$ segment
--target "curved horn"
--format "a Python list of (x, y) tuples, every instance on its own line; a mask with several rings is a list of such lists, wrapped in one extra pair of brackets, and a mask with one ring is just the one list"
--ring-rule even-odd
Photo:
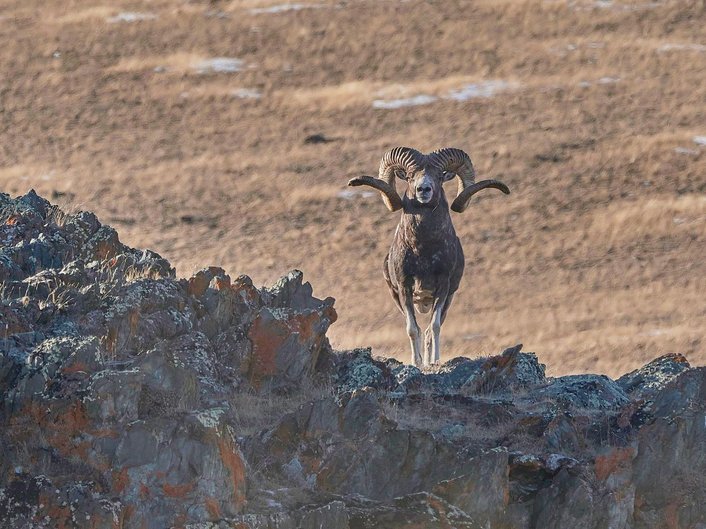
[(351, 186), (358, 186), (367, 185), (376, 189), (382, 193), (383, 200), (388, 209), (393, 212), (402, 208), (402, 201), (394, 187), (391, 187), (386, 181), (371, 177), (372, 176), (361, 176), (349, 180), (348, 185)]
[(501, 190), (505, 194), (510, 194), (509, 188), (503, 182), (496, 180), (484, 180), (479, 182), (472, 184), (464, 189), (453, 202), (451, 206), (451, 209), (456, 212), (463, 212), (467, 207), (471, 197), (476, 193), (487, 188), (493, 188)]
[(463, 150), (452, 148), (445, 148), (433, 152), (429, 156), (434, 164), (442, 170), (451, 172), (456, 174), (458, 178), (458, 193), (456, 198), (451, 205), (451, 209), (456, 212), (463, 212), (467, 207), (472, 195), (483, 189), (490, 188), (496, 188), (507, 194), (510, 192), (508, 187), (500, 181), (492, 180), (487, 180), (475, 183), (475, 172), (470, 158)]
[(379, 168), (379, 175), (377, 179), (369, 176), (364, 176), (351, 179), (348, 183), (349, 186), (354, 186), (367, 185), (376, 189), (382, 193), (382, 197), (385, 204), (390, 211), (396, 211), (402, 208), (402, 201), (395, 188), (395, 170), (402, 169), (406, 172), (415, 167), (423, 166), (425, 159), (424, 155), (414, 149), (406, 147), (397, 147), (387, 151), (383, 156)]

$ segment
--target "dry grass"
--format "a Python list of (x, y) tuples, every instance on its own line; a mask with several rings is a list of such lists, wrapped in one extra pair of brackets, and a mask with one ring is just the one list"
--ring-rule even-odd
[[(696, 364), (705, 364), (706, 222), (704, 208), (706, 149), (692, 140), (706, 134), (706, 52), (702, 52), (706, 8), (701, 0), (677, 0), (654, 4), (617, 1), (603, 9), (588, 1), (507, 0), (500, 2), (325, 2), (329, 8), (254, 15), (248, 10), (281, 2), (131, 2), (74, 4), (53, 0), (41, 3), (9, 1), (0, 20), (5, 45), (0, 52), (0, 66), (6, 74), (0, 97), (0, 186), (4, 192), (70, 192), (58, 201), (96, 211), (103, 220), (114, 224), (126, 244), (149, 247), (169, 258), (182, 276), (209, 263), (252, 276), (256, 283), (271, 283), (290, 268), (302, 268), (320, 296), (336, 296), (340, 318), (329, 333), (336, 348), (372, 345), (376, 354), (409, 358), (403, 322), (386, 293), (380, 267), (396, 223), (377, 196), (344, 198), (338, 195), (352, 175), (374, 173), (383, 150), (402, 143), (426, 150), (452, 144), (470, 151), (480, 177), (503, 178), (514, 192), (508, 197), (487, 193), (454, 222), (466, 249), (467, 272), (442, 333), (444, 356), (491, 354), (518, 341), (537, 353), (553, 375), (588, 370), (617, 375), (661, 353), (680, 351)], [(372, 108), (372, 100), (427, 94), (441, 96), (465, 83), (499, 79), (517, 85), (492, 97), (388, 110)], [(230, 56), (252, 66), (238, 73), (194, 73), (194, 60)], [(110, 24), (105, 19), (123, 11), (155, 13), (154, 20)], [(243, 87), (263, 94), (260, 99), (238, 99), (232, 92)], [(304, 138), (318, 132), (335, 141), (305, 145)]]

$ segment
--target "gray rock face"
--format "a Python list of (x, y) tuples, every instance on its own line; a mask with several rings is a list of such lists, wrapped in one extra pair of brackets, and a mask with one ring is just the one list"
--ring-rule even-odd
[(16, 199), (0, 194), (0, 386), (0, 528), (251, 529), (467, 528), (504, 529), (706, 527), (706, 415), (706, 368), (692, 368), (681, 355), (666, 355), (615, 381), (595, 374), (548, 379), (538, 357), (515, 346), (487, 359), (456, 358), (429, 372), (373, 355), (369, 349), (333, 352), (325, 334), (336, 318), (332, 297), (319, 301), (299, 270), (287, 274), (271, 288), (257, 289), (247, 277), (232, 279), (219, 267), (204, 268), (188, 279), (176, 279), (169, 263), (154, 252), (131, 249), (120, 243), (118, 234), (87, 211), (67, 216), (33, 192)]

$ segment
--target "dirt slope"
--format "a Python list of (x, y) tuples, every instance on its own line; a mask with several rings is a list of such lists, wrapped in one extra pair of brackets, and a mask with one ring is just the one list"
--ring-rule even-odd
[[(702, 1), (630, 2), (477, 1), (473, 2), (319, 2), (287, 10), (273, 2), (157, 1), (4, 2), (0, 14), (0, 190), (16, 195), (33, 187), (71, 209), (88, 209), (120, 230), (123, 242), (160, 251), (183, 276), (208, 263), (251, 276), (257, 284), (271, 282), (291, 268), (302, 268), (321, 293), (335, 297), (340, 318), (329, 333), (335, 348), (372, 345), (376, 353), (408, 359), (404, 325), (385, 289), (380, 270), (396, 221), (376, 196), (343, 193), (349, 176), (375, 172), (380, 155), (389, 147), (405, 143), (425, 151), (448, 145), (468, 149), (481, 177), (502, 178), (514, 191), (509, 197), (487, 193), (455, 221), (467, 253), (467, 272), (442, 334), (444, 357), (484, 355), (521, 341), (531, 350), (544, 351), (552, 375), (589, 370), (617, 376), (666, 351), (683, 352), (694, 365), (703, 364), (706, 309), (706, 145), (706, 8)], [(430, 104), (392, 108), (395, 100), (425, 95)], [(473, 84), (481, 96), (463, 100), (463, 89)], [(319, 133), (332, 142), (306, 143), (306, 137)]]

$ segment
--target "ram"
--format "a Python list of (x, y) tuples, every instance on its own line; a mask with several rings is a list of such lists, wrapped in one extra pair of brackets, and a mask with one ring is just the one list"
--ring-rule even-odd
[[(410, 147), (397, 147), (384, 154), (380, 164), (378, 177), (362, 176), (349, 180), (348, 185), (355, 186), (367, 185), (380, 191), (385, 204), (391, 212), (403, 210), (389, 251), (384, 261), (383, 274), (395, 303), (406, 319), (406, 328), (411, 344), (413, 365), (419, 366), (437, 363), (440, 358), (440, 330), (464, 272), (464, 256), (461, 244), (455, 232), (443, 188), (443, 183), (456, 177), (458, 181), (458, 193), (449, 209), (459, 213), (465, 211), (473, 195), (484, 188), (496, 188), (509, 195), (509, 188), (498, 180), (486, 180), (475, 183), (475, 172), (470, 158), (464, 151), (453, 148), (444, 148), (426, 155)], [(422, 314), (432, 311), (431, 320), (423, 338), (415, 317), (415, 309)], [(395, 178), (403, 179), (408, 186), (401, 198), (395, 187)]]

